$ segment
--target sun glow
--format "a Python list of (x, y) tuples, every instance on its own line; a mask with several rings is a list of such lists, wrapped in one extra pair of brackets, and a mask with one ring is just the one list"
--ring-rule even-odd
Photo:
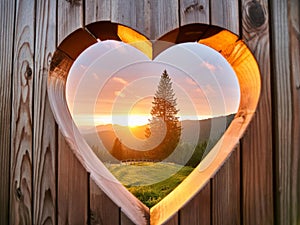
[(128, 126), (131, 127), (141, 126), (147, 124), (148, 124), (150, 117), (150, 115), (134, 114), (132, 114), (128, 116)]
[(118, 115), (101, 115), (97, 114), (99, 115), (94, 115), (94, 120), (93, 118), (94, 124), (95, 126), (101, 125), (112, 124), (124, 126), (135, 127), (144, 125), (148, 124), (148, 120), (150, 119), (150, 115), (144, 114), (138, 114)]

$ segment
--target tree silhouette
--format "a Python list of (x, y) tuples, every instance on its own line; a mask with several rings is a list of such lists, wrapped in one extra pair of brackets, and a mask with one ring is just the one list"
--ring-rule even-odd
[(165, 69), (161, 76), (159, 84), (152, 103), (151, 115), (152, 117), (149, 121), (148, 127), (146, 128), (145, 133), (146, 138), (151, 142), (151, 138), (153, 140), (163, 136), (163, 140), (158, 146), (154, 148), (155, 152), (161, 161), (174, 151), (179, 141), (180, 136), (181, 132), (181, 126), (177, 114), (179, 111), (176, 107), (177, 103), (176, 102), (175, 94), (172, 88), (172, 84), (171, 79)]

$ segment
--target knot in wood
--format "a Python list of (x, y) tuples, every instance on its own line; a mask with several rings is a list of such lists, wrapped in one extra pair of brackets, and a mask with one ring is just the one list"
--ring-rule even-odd
[(23, 195), (20, 187), (18, 187), (15, 191), (16, 196), (18, 200), (22, 200), (23, 199)]
[(25, 74), (26, 79), (30, 79), (32, 75), (32, 70), (28, 64), (27, 63)]
[(199, 5), (199, 3), (197, 2), (193, 4), (192, 4), (185, 8), (184, 13), (189, 13), (194, 10), (199, 10), (200, 11), (204, 9), (204, 6), (203, 5)]
[(251, 23), (253, 27), (257, 28), (262, 26), (265, 22), (266, 21), (266, 17), (262, 6), (260, 3), (255, 0), (254, 0), (248, 4), (248, 8), (247, 9), (249, 17), (250, 23)]

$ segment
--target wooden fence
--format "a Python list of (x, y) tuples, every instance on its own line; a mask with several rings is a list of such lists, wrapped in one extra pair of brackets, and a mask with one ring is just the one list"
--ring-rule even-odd
[(1, 0), (0, 16), (1, 20), (0, 66), (0, 119), (0, 170), (0, 224), (133, 224), (122, 208), (108, 197), (90, 177), (90, 173), (81, 164), (60, 132), (53, 116), (48, 99), (47, 86), (48, 73), (53, 55), (63, 40), (74, 31), (97, 21), (108, 21), (128, 26), (138, 31), (151, 39), (156, 39), (173, 30), (188, 24), (198, 23), (218, 26), (229, 30), (238, 35), (248, 46), (256, 58), (259, 65), (262, 85), (260, 99), (255, 115), (240, 141), (226, 161), (218, 166), (218, 170), (195, 196), (168, 219), (164, 224), (200, 224), (299, 225), (300, 221), (300, 24), (300, 4), (298, 0), (97, 0), (17, 0), (13, 1)]

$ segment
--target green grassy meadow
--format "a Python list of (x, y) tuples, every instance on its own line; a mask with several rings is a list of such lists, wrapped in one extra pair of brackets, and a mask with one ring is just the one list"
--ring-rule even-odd
[(109, 169), (116, 178), (134, 195), (143, 203), (150, 208), (156, 204), (161, 200), (168, 194), (177, 186), (191, 173), (194, 168), (189, 166), (183, 166), (172, 163), (163, 163), (139, 162), (131, 165), (117, 164), (112, 164), (108, 166)]

